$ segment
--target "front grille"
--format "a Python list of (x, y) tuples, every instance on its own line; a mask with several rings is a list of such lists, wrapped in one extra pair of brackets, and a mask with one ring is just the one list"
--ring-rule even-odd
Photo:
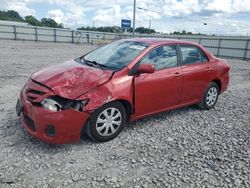
[(27, 95), (27, 99), (32, 102), (33, 101), (37, 98), (36, 97), (28, 96)]
[(32, 89), (27, 90), (27, 93), (33, 93), (31, 94), (42, 95), (46, 93), (44, 92)]
[(43, 95), (49, 92), (49, 88), (46, 86), (35, 81), (31, 80), (27, 85), (27, 87), (25, 89), (25, 93), (27, 100), (33, 103), (40, 102), (40, 101), (43, 97)]
[(46, 93), (44, 92), (28, 88), (26, 91), (27, 98), (30, 102), (34, 102), (38, 99), (44, 94)]
[(36, 131), (36, 127), (34, 122), (30, 117), (25, 114), (24, 113), (24, 117), (25, 123), (29, 129), (35, 132)]

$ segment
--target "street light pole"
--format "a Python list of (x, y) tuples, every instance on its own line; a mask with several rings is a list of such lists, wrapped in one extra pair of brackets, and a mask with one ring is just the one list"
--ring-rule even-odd
[(133, 38), (135, 34), (135, 21), (136, 17), (135, 19), (136, 9), (136, 0), (134, 0), (133, 13)]

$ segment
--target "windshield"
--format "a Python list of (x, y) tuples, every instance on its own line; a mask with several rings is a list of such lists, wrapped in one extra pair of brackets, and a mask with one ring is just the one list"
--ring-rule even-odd
[(142, 42), (128, 41), (116, 41), (111, 43), (104, 46), (100, 47), (95, 50), (84, 56), (84, 59), (89, 62), (93, 62), (109, 69), (117, 70), (121, 70), (122, 69), (126, 66), (143, 50), (147, 47), (148, 47), (148, 44)]

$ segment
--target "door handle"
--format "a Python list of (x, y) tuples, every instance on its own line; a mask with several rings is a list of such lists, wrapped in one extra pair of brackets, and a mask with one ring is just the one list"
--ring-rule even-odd
[(178, 72), (175, 72), (174, 75), (174, 77), (180, 77), (182, 75)]

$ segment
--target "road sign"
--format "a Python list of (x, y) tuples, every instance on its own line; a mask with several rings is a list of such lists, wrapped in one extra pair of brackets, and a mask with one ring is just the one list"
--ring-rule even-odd
[(122, 19), (121, 22), (121, 27), (125, 29), (127, 29), (131, 28), (131, 20)]

